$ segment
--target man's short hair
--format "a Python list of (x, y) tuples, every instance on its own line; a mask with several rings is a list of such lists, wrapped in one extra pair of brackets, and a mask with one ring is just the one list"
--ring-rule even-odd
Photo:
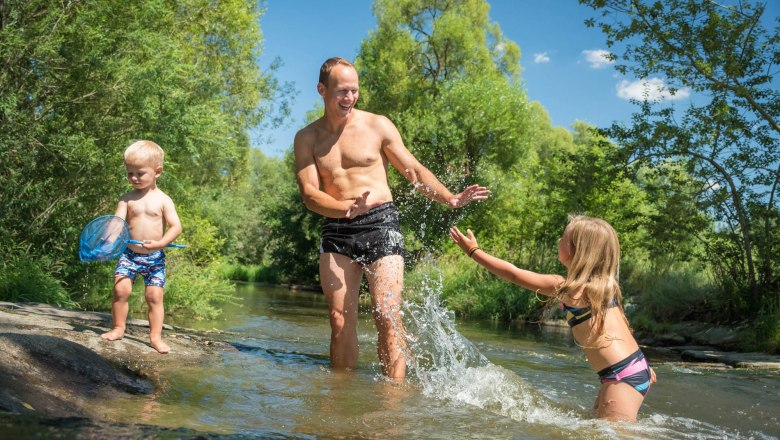
[(327, 87), (330, 74), (333, 68), (338, 65), (342, 65), (350, 67), (355, 68), (353, 64), (349, 61), (343, 58), (339, 57), (333, 57), (326, 60), (322, 65), (320, 69), (319, 78), (319, 82)]
[(124, 152), (124, 158), (126, 162), (133, 160), (138, 160), (153, 167), (163, 166), (164, 152), (160, 146), (152, 141), (144, 140), (133, 142)]

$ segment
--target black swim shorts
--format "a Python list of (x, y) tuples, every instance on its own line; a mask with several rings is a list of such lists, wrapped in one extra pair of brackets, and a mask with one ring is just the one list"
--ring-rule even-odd
[(400, 226), (398, 210), (391, 202), (387, 202), (353, 219), (341, 218), (327, 218), (323, 227), (320, 245), (320, 253), (336, 253), (344, 255), (363, 265), (368, 265), (383, 257), (391, 255), (404, 255), (403, 237), (400, 231)]

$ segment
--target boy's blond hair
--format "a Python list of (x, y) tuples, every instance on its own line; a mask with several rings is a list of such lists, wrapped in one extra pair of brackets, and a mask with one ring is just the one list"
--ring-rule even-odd
[(130, 145), (124, 152), (124, 158), (125, 162), (136, 160), (153, 167), (162, 167), (164, 159), (164, 152), (160, 146), (152, 141), (144, 140), (139, 140)]

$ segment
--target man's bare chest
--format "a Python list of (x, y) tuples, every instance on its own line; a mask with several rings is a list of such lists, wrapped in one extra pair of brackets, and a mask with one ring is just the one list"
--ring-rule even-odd
[(371, 168), (384, 165), (386, 161), (381, 149), (381, 143), (372, 136), (353, 136), (343, 137), (337, 139), (327, 140), (315, 145), (314, 156), (320, 172), (335, 172), (358, 168)]

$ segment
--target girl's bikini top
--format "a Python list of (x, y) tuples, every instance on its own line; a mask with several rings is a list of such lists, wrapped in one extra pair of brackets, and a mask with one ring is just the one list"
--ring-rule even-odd
[[(585, 307), (580, 308), (570, 307), (561, 302), (562, 310), (566, 311), (566, 319), (569, 326), (573, 327), (577, 325), (590, 319), (592, 315), (590, 305)], [(617, 297), (614, 297), (613, 302), (610, 304), (610, 308), (615, 307), (618, 305)]]

